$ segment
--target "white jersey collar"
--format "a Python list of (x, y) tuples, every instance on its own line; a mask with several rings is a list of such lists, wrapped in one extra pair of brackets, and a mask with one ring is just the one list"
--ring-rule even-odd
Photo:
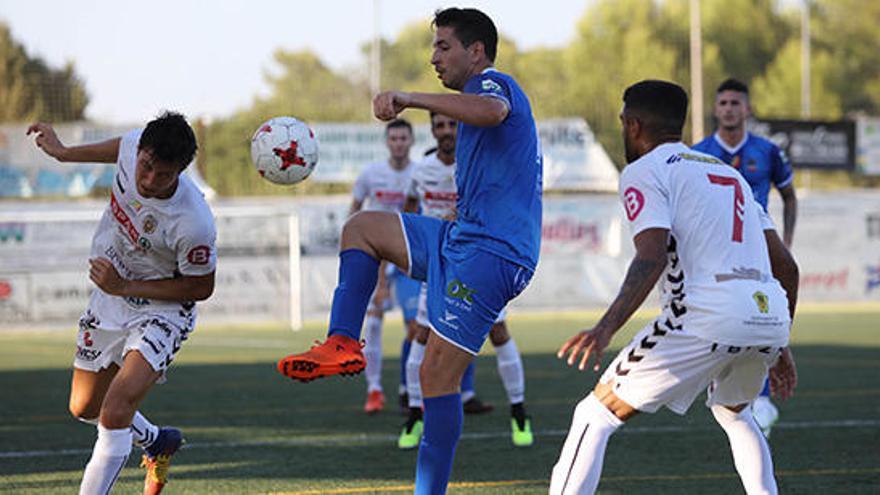
[(732, 147), (727, 144), (720, 136), (719, 132), (716, 131), (713, 136), (716, 142), (726, 151), (730, 154), (734, 154), (738, 152), (745, 144), (749, 137), (749, 132), (747, 131), (745, 132), (741, 141)]

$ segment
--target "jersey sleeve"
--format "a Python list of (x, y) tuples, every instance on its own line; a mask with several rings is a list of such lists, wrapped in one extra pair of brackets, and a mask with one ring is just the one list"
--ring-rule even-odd
[(672, 212), (668, 193), (657, 177), (644, 167), (637, 169), (625, 169), (621, 177), (619, 191), (620, 197), (630, 226), (632, 237), (637, 236), (640, 232), (652, 228), (671, 229)]
[(353, 186), (352, 193), (353, 199), (362, 204), (370, 193), (368, 181), (369, 165), (358, 175)]
[(479, 82), (479, 88), (476, 88), (475, 95), (491, 97), (501, 100), (507, 107), (508, 111), (512, 111), (512, 100), (510, 88), (506, 80), (496, 73), (491, 70), (481, 75)]
[(758, 213), (761, 225), (762, 230), (776, 230), (775, 224), (769, 214), (765, 210), (759, 202), (753, 200), (753, 205)]
[(176, 244), (176, 250), (178, 270), (183, 276), (203, 276), (215, 271), (217, 258), (215, 245), (216, 239), (216, 230), (211, 216), (209, 221), (189, 221), (182, 223), (177, 232), (179, 237)]
[(770, 149), (771, 169), (771, 176), (774, 184), (777, 189), (782, 189), (790, 185), (793, 181), (793, 172), (791, 164), (783, 150), (774, 145)]

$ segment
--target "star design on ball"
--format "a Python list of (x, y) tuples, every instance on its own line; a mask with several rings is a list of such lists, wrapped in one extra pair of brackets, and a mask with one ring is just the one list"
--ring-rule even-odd
[(273, 149), (274, 154), (282, 160), (281, 170), (285, 170), (294, 165), (303, 166), (307, 165), (302, 157), (298, 156), (297, 151), (298, 146), (296, 141), (291, 141), (288, 149), (276, 148)]

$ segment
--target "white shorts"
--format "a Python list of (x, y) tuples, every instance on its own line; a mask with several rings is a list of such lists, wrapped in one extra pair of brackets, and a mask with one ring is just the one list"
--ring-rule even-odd
[[(431, 327), (427, 313), (427, 284), (423, 283), (422, 282), (418, 300), (418, 307), (416, 315), (416, 321), (419, 325), (430, 328)], [(506, 318), (507, 310), (505, 306), (499, 313), (494, 323), (502, 323)]]
[[(106, 297), (98, 301), (93, 298), (92, 303), (80, 318), (74, 367), (83, 370), (97, 372), (114, 364), (122, 366), (125, 355), (132, 350), (138, 350), (154, 370), (163, 374), (160, 382), (164, 381), (164, 374), (191, 331), (195, 320), (194, 307), (182, 307), (178, 312), (164, 311), (153, 313), (135, 312), (128, 309), (123, 302), (116, 302)], [(122, 322), (119, 316), (124, 314), (128, 316)], [(108, 318), (102, 320), (102, 314), (107, 314)]]
[(652, 413), (665, 406), (674, 412), (683, 415), (701, 392), (708, 387), (707, 406), (718, 405), (733, 406), (750, 402), (759, 395), (769, 368), (774, 364), (781, 351), (779, 347), (761, 346), (741, 347), (716, 344), (682, 332), (667, 329), (658, 319), (641, 330), (617, 356), (602, 375), (599, 382), (607, 384), (614, 381), (613, 390), (618, 397), (639, 411)]

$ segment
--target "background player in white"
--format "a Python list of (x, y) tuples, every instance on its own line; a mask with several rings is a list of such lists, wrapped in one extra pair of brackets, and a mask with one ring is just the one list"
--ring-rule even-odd
[[(451, 221), (455, 219), (457, 195), (455, 180), (455, 147), (458, 122), (448, 116), (431, 112), (431, 132), (437, 143), (436, 151), (414, 166), (404, 209), (408, 212), (417, 212)], [(490, 331), (490, 339), (496, 351), (498, 369), (511, 406), (512, 442), (521, 447), (533, 445), (533, 437), (530, 418), (526, 414), (524, 404), (524, 374), (521, 356), (504, 322), (506, 310), (502, 310)], [(421, 391), (419, 372), (430, 330), (427, 315), (427, 288), (424, 283), (420, 292), (416, 334), (412, 336), (412, 347), (406, 365), (409, 414), (398, 441), (399, 449), (410, 449), (418, 446), (423, 426)], [(466, 397), (463, 385), (462, 396), (466, 413), (469, 401), (477, 400), (472, 390), (470, 397)]]
[[(410, 151), (414, 141), (412, 128), (408, 120), (396, 119), (386, 125), (385, 137), (389, 155), (389, 159), (369, 164), (362, 170), (355, 182), (352, 193), (353, 199), (350, 209), (350, 216), (362, 210), (369, 211), (402, 212), (405, 200), (405, 191), (409, 184), (412, 169), (410, 157)], [(390, 284), (394, 284), (396, 297), (403, 313), (406, 327), (414, 332), (418, 298), (419, 283), (409, 278), (392, 265), (384, 263), (380, 266), (379, 280), (364, 322), (367, 393), (364, 409), (369, 415), (384, 410), (385, 398), (381, 382), (382, 360), (382, 328), (384, 312), (391, 307)], [(405, 384), (401, 384), (400, 394), (405, 394)]]
[(609, 341), (661, 280), (662, 314), (637, 334), (608, 367), (591, 394), (577, 405), (570, 430), (552, 474), (550, 494), (593, 494), (598, 484), (608, 437), (625, 421), (639, 412), (654, 412), (663, 406), (683, 415), (700, 392), (709, 386), (707, 405), (729, 438), (735, 465), (747, 493), (777, 493), (769, 448), (749, 409), (749, 404), (759, 393), (768, 367), (773, 389), (785, 400), (797, 383), (794, 362), (787, 344), (797, 296), (798, 268), (740, 174), (716, 158), (689, 149), (680, 141), (687, 110), (687, 94), (677, 85), (661, 81), (643, 81), (626, 89), (621, 117), (628, 166), (621, 175), (620, 194), (631, 226), (636, 252), (617, 297), (594, 328), (576, 334), (561, 347), (557, 355), (584, 370), (592, 355), (596, 371)]
[(90, 162), (117, 163), (117, 170), (109, 204), (92, 239), (89, 278), (97, 286), (80, 321), (69, 408), (74, 417), (98, 426), (97, 439), (80, 487), (80, 495), (108, 494), (130, 454), (133, 442), (145, 449), (143, 464), (147, 469), (144, 494), (158, 494), (166, 483), (170, 458), (184, 442), (180, 431), (173, 428), (157, 428), (136, 410), (154, 383), (164, 381), (165, 372), (196, 323), (195, 301), (205, 300), (213, 293), (216, 256), (214, 245), (216, 234), (212, 213), (198, 189), (183, 172), (194, 157), (197, 147), (194, 133), (182, 115), (168, 111), (141, 129), (104, 142), (68, 147), (63, 145), (50, 125), (37, 122), (26, 132), (36, 134), (36, 145), (60, 162)]

